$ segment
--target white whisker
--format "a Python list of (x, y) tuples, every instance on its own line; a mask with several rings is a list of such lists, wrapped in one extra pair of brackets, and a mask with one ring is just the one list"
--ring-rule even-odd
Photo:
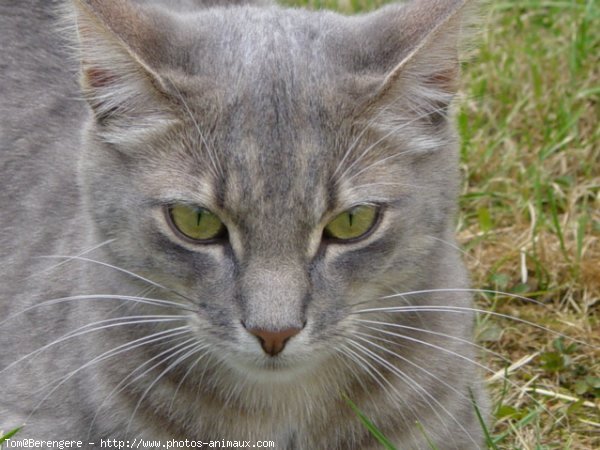
[[(394, 390), (398, 394), (395, 388), (380, 372), (361, 356), (356, 353), (346, 346), (345, 348), (346, 352), (345, 354), (349, 357), (366, 373), (375, 381), (384, 392), (390, 389)], [(386, 382), (387, 387), (381, 383), (380, 379)], [(352, 343), (352, 340), (348, 338), (347, 341)]]
[[(363, 390), (364, 393), (370, 396), (371, 400), (373, 398), (370, 391), (364, 383), (362, 378), (359, 374), (354, 368), (345, 358), (350, 358), (347, 352), (349, 351), (344, 343), (338, 347), (334, 347), (334, 350), (338, 359), (339, 359), (352, 374), (354, 378), (359, 384)], [(360, 364), (359, 366), (364, 372), (364, 369)]]
[[(390, 372), (394, 374), (419, 396), (425, 402), (438, 418), (450, 436), (452, 435), (447, 425), (431, 402), (432, 401), (442, 409), (464, 432), (473, 443), (477, 444), (471, 435), (445, 407), (433, 396), (415, 380), (404, 372), (371, 350), (356, 342), (352, 342), (358, 349), (375, 361), (377, 361), (383, 366), (387, 368)], [(411, 411), (414, 418), (419, 419), (419, 416), (411, 405), (406, 404)], [(364, 341), (366, 339), (358, 338)]]
[(0, 326), (7, 322), (14, 320), (17, 317), (29, 311), (42, 307), (54, 305), (66, 302), (86, 300), (119, 300), (128, 301), (136, 303), (146, 304), (165, 307), (172, 307), (186, 311), (193, 312), (198, 312), (197, 309), (188, 308), (179, 303), (165, 300), (148, 298), (146, 297), (120, 295), (102, 294), (97, 294), (95, 295), (80, 295), (64, 297), (44, 301), (31, 306), (9, 316), (0, 322)]
[(420, 339), (398, 333), (387, 330), (385, 330), (367, 325), (361, 324), (361, 328), (362, 327), (388, 335), (393, 336), (419, 344), (432, 348), (451, 355), (461, 359), (482, 369), (488, 372), (494, 373), (493, 370), (475, 360), (456, 352), (437, 345)]
[(353, 191), (364, 189), (371, 187), (382, 186), (408, 187), (415, 189), (419, 189), (419, 186), (413, 184), (405, 183), (382, 182), (376, 182), (372, 183), (367, 183), (360, 185), (351, 186), (348, 190)]
[[(357, 164), (374, 148), (390, 136), (399, 132), (403, 129), (412, 124), (431, 115), (444, 111), (446, 108), (439, 108), (420, 115), (404, 123), (397, 127), (392, 129), (366, 148), (341, 174), (337, 180), (341, 179)], [(353, 174), (349, 179), (353, 179), (359, 174), (363, 172), (367, 169), (383, 161), (381, 160), (364, 168), (357, 173)], [(399, 156), (405, 153), (409, 153), (406, 151), (384, 158), (384, 160)]]
[[(374, 370), (376, 374), (383, 378), (394, 391), (399, 395), (393, 385), (374, 368), (370, 364), (367, 366), (364, 359), (353, 350), (344, 345), (339, 348), (336, 348), (337, 351), (351, 359), (358, 367), (372, 379), (386, 392), (387, 388), (382, 385), (377, 377), (373, 374), (371, 370)], [(358, 375), (352, 368), (351, 370), (361, 386), (373, 402), (373, 397), (370, 390), (366, 387), (362, 381), (362, 377)], [(401, 408), (398, 408), (398, 412), (407, 429), (410, 430), (411, 435), (414, 437), (410, 421), (407, 420)], [(346, 367), (351, 367), (347, 363)]]
[(103, 353), (94, 358), (90, 361), (71, 372), (66, 376), (45, 395), (37, 404), (30, 413), (27, 419), (27, 422), (32, 417), (39, 408), (56, 390), (79, 372), (92, 365), (127, 351), (137, 348), (142, 345), (149, 343), (144, 341), (157, 336), (160, 335), (162, 339), (169, 336), (169, 332), (175, 334), (188, 332), (189, 328), (190, 327), (186, 326), (163, 331), (149, 335), (121, 345)]
[[(487, 372), (494, 374), (497, 372), (473, 359), (467, 357), (461, 354), (429, 342), (425, 341), (398, 333), (393, 332), (362, 324), (361, 326), (376, 332), (392, 336), (426, 346), (459, 358)], [(524, 393), (530, 398), (537, 404), (539, 404), (552, 418), (554, 415), (530, 395)], [(505, 377), (505, 381), (515, 388), (523, 392), (519, 385)]]
[(470, 253), (464, 250), (459, 246), (438, 237), (430, 235), (424, 235), (424, 237), (432, 239), (436, 241), (444, 244), (456, 250), (466, 257), (476, 262), (478, 266), (482, 264), (481, 260), (476, 257)]
[[(208, 355), (208, 351), (203, 353), (191, 364), (178, 384), (176, 389), (174, 393), (168, 409), (167, 415), (170, 415), (171, 413), (174, 402), (179, 391), (184, 382), (192, 371), (202, 359)], [(208, 348), (208, 345), (207, 345), (198, 350), (202, 350)]]
[[(22, 281), (25, 281), (42, 274), (44, 274), (64, 265), (71, 261), (73, 259), (68, 259), (49, 267), (45, 268), (22, 279)], [(73, 256), (73, 258), (81, 257), (115, 241), (117, 239), (110, 239), (103, 242), (81, 252)]]
[(422, 294), (435, 293), (455, 292), (476, 293), (492, 294), (504, 296), (535, 304), (548, 309), (548, 305), (534, 299), (515, 294), (495, 290), (487, 289), (465, 288), (442, 288), (438, 289), (430, 289), (413, 291), (398, 293), (380, 297), (380, 299), (388, 299), (400, 296), (418, 295)]
[(157, 382), (166, 374), (175, 368), (180, 363), (189, 357), (193, 355), (205, 347), (197, 342), (191, 344), (180, 349), (171, 355), (166, 359), (170, 359), (180, 353), (192, 348), (192, 350), (179, 357), (176, 361), (168, 365), (155, 379), (145, 390), (139, 399), (131, 415), (126, 428), (125, 433), (127, 435), (137, 411), (141, 405), (144, 399), (148, 393)]
[[(0, 374), (8, 370), (12, 367), (29, 358), (36, 355), (49, 348), (60, 343), (68, 340), (77, 337), (93, 332), (110, 328), (115, 327), (134, 324), (170, 322), (176, 321), (187, 320), (184, 316), (174, 315), (169, 315), (153, 316), (126, 316), (117, 318), (107, 319), (91, 323), (78, 328), (43, 346), (23, 356), (9, 364), (0, 370)], [(113, 323), (112, 322), (129, 319), (137, 319), (132, 321)], [(108, 323), (110, 324), (97, 327), (94, 326)]]
[(204, 146), (205, 147), (212, 165), (215, 171), (213, 175), (218, 178), (223, 178), (223, 169), (218, 158), (212, 148), (208, 144), (198, 122), (194, 116), (188, 104), (174, 82), (171, 80), (169, 80), (171, 86), (175, 91), (178, 97), (185, 109), (187, 114), (192, 121)]
[[(95, 422), (105, 403), (116, 394), (120, 393), (133, 383), (138, 380), (174, 355), (170, 355), (162, 359), (141, 373), (136, 375), (135, 374), (149, 364), (167, 354), (171, 353), (180, 348), (198, 339), (195, 337), (191, 337), (157, 354), (151, 358), (145, 361), (123, 378), (103, 400), (98, 407), (89, 427), (88, 436), (90, 435), (93, 425)], [(177, 336), (173, 339), (165, 340), (163, 344), (176, 340), (181, 339), (181, 336)], [(190, 333), (188, 328), (184, 332), (178, 334)]]
[(363, 126), (361, 131), (346, 150), (343, 156), (340, 160), (331, 176), (332, 179), (334, 179), (345, 163), (347, 159), (351, 154), (355, 147), (360, 141), (360, 140), (369, 129), (380, 117), (380, 116), (390, 107), (386, 105), (385, 107), (380, 109), (375, 116), (371, 119)]
[(442, 384), (460, 396), (470, 401), (469, 397), (445, 381), (428, 370), (420, 366), (409, 359), (389, 349), (370, 341), (368, 338), (376, 339), (380, 341), (395, 345), (399, 344), (391, 340), (379, 337), (375, 335), (356, 331), (356, 338), (368, 343), (372, 345), (380, 350), (397, 358), (416, 368)]
[(376, 312), (394, 313), (427, 312), (443, 312), (461, 314), (466, 314), (477, 313), (499, 317), (528, 325), (535, 328), (542, 330), (551, 334), (591, 348), (598, 348), (598, 347), (567, 335), (553, 330), (530, 321), (513, 316), (477, 308), (452, 306), (443, 306), (415, 305), (417, 306), (399, 307), (390, 307), (370, 308), (352, 312), (352, 314), (366, 314)]
[(491, 354), (507, 363), (512, 363), (509, 359), (498, 353), (483, 346), (477, 344), (469, 340), (448, 334), (417, 327), (415, 327), (394, 323), (378, 321), (362, 319), (353, 319), (354, 322), (361, 323), (369, 323), (375, 325), (382, 325), (390, 327), (399, 328), (415, 331), (438, 336), (451, 339), (456, 341), (461, 342), (485, 352)]
[(37, 258), (48, 259), (65, 259), (76, 260), (95, 264), (112, 269), (130, 276), (147, 283), (153, 286), (164, 290), (172, 293), (194, 304), (197, 302), (176, 291), (171, 288), (162, 285), (142, 276), (130, 271), (111, 264), (100, 261), (94, 260), (89, 258), (61, 255), (53, 255), (51, 256), (40, 256)]
[(346, 178), (346, 181), (349, 182), (353, 180), (363, 173), (373, 168), (381, 165), (400, 156), (411, 153), (411, 150), (405, 150), (391, 155), (389, 155), (370, 164), (365, 166), (361, 169), (354, 173), (350, 176)]

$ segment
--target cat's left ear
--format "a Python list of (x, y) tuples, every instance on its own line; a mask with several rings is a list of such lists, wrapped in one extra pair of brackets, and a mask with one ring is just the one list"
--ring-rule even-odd
[(166, 82), (159, 73), (161, 63), (160, 58), (168, 37), (161, 31), (167, 29), (167, 24), (162, 22), (169, 19), (149, 12), (126, 0), (72, 0), (74, 11), (81, 65), (81, 88), (94, 113), (102, 137), (110, 141), (131, 139), (147, 131), (160, 129), (162, 125), (168, 125), (174, 119), (166, 93)]
[(472, 0), (414, 0), (400, 6), (396, 5), (387, 7), (359, 19), (359, 26), (355, 28), (360, 45), (353, 50), (352, 71), (359, 76), (355, 78), (372, 107), (378, 112), (378, 119), (390, 121), (390, 126), (396, 126), (401, 119), (428, 121), (435, 125), (445, 120), (449, 105), (457, 91), (459, 78), (459, 47), (465, 27), (473, 15)]

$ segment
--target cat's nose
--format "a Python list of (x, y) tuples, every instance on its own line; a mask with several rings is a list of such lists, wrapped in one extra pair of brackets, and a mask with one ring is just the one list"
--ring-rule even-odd
[(290, 338), (298, 334), (303, 328), (292, 328), (294, 327), (281, 330), (275, 331), (258, 328), (249, 328), (247, 331), (257, 337), (260, 342), (264, 352), (271, 356), (275, 356), (283, 350)]

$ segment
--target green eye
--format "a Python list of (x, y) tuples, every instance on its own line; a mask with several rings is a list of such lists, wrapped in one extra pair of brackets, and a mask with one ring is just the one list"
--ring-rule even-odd
[(327, 224), (324, 231), (326, 236), (340, 240), (352, 240), (363, 236), (369, 232), (375, 224), (378, 214), (378, 207), (371, 205), (359, 205), (340, 214)]
[(214, 214), (208, 210), (203, 208), (181, 204), (168, 207), (168, 211), (171, 223), (175, 229), (188, 238), (197, 241), (205, 241), (214, 239), (220, 237), (225, 233), (226, 229), (222, 221)]

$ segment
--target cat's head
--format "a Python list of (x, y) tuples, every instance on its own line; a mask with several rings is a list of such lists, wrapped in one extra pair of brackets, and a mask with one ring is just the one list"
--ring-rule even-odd
[(92, 109), (81, 160), (81, 182), (97, 240), (115, 239), (109, 246), (110, 263), (152, 279), (183, 295), (159, 294), (198, 310), (189, 317), (199, 339), (211, 343), (221, 359), (241, 370), (259, 373), (276, 368), (310, 367), (329, 357), (352, 329), (351, 310), (393, 292), (432, 287), (439, 262), (455, 251), (438, 241), (451, 238), (457, 186), (457, 144), (448, 109), (457, 88), (459, 65), (457, 49), (465, 1), (421, 0), (356, 17), (278, 8), (239, 8), (204, 10), (180, 15), (116, 0), (75, 0), (74, 6), (80, 46), (82, 90)]

